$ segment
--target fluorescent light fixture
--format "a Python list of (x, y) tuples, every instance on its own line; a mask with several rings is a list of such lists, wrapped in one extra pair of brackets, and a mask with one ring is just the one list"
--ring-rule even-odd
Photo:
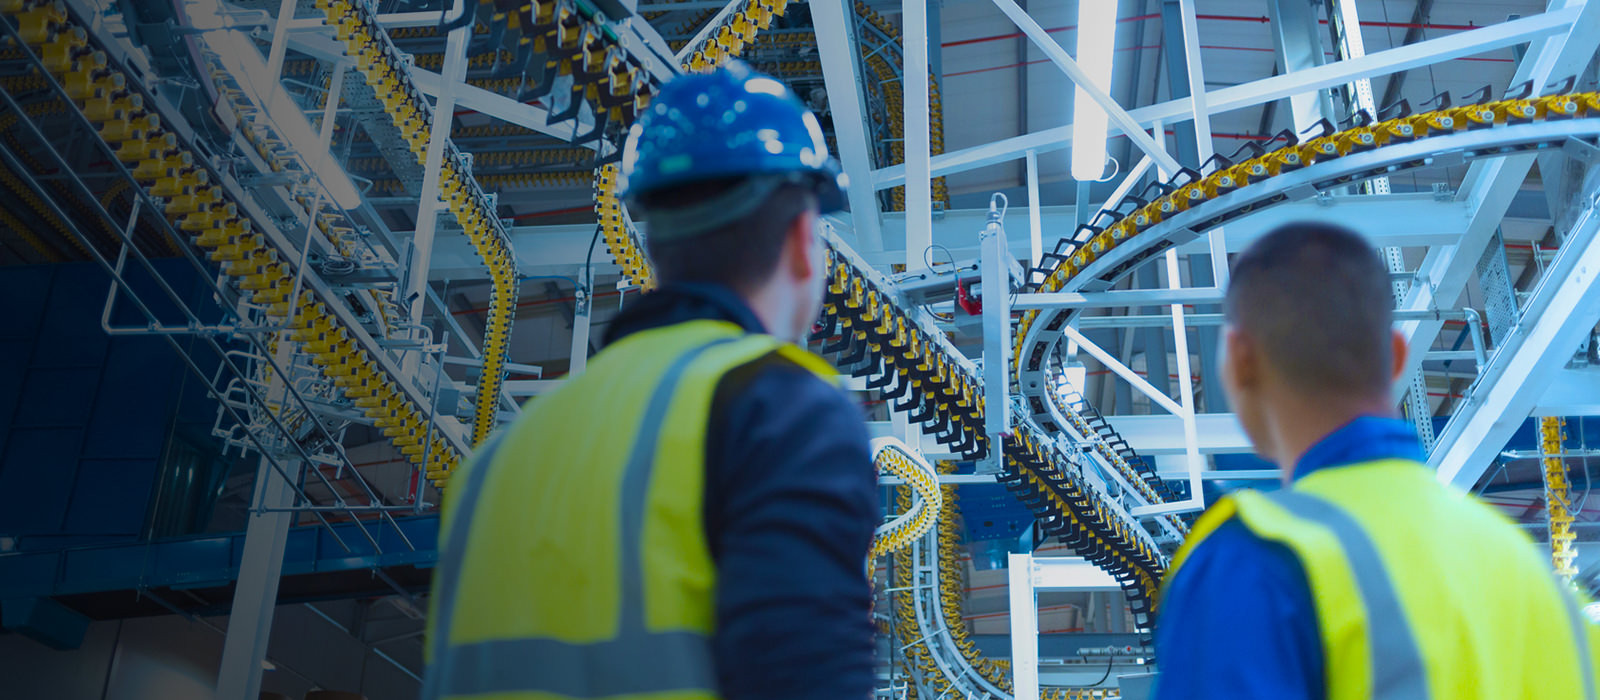
[[(1109, 91), (1110, 87), (1118, 4), (1117, 0), (1079, 0), (1076, 61), (1094, 84), (1103, 91)], [(1104, 109), (1090, 97), (1082, 86), (1077, 86), (1074, 95), (1071, 174), (1075, 180), (1094, 181), (1100, 180), (1105, 169), (1108, 117)]]
[(299, 154), (305, 168), (316, 176), (327, 190), (327, 195), (343, 209), (357, 208), (361, 202), (359, 191), (324, 145), (308, 119), (274, 75), (269, 77), (265, 61), (249, 37), (239, 30), (216, 30), (203, 33), (204, 40), (218, 55), (223, 66), (240, 86), (248, 99), (265, 114), (273, 130)]

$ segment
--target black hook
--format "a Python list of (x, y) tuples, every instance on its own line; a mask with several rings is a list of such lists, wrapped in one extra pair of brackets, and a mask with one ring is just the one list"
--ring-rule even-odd
[(1398, 119), (1405, 118), (1411, 116), (1413, 112), (1408, 100), (1401, 98), (1394, 103), (1380, 108), (1378, 113), (1379, 120)]
[(1551, 95), (1571, 92), (1575, 86), (1578, 75), (1570, 75), (1555, 84), (1555, 88), (1548, 85), (1542, 95)]
[[(1266, 150), (1260, 142), (1251, 141), (1247, 141), (1233, 152), (1228, 158), (1235, 162), (1246, 160), (1263, 156)], [(1244, 158), (1239, 156), (1247, 151), (1251, 153), (1250, 157)]]
[(1313, 140), (1326, 137), (1339, 130), (1326, 118), (1321, 118), (1310, 128), (1306, 131), (1317, 130), (1318, 132), (1315, 136), (1311, 136), (1306, 140)]
[(1428, 100), (1420, 103), (1423, 107), (1436, 104), (1439, 110), (1450, 109), (1453, 105), (1453, 101), (1448, 91), (1441, 91), (1433, 97)]
[(1377, 120), (1370, 110), (1363, 109), (1359, 109), (1344, 123), (1356, 128), (1368, 126), (1376, 122)]
[(441, 12), (441, 22), (438, 28), (438, 34), (446, 34), (452, 31), (463, 28), (469, 25), (476, 18), (476, 9), (475, 5), (470, 5), (463, 8), (461, 16), (451, 20), (445, 20), (445, 12)]
[(1199, 170), (1204, 174), (1208, 165), (1215, 163), (1209, 174), (1214, 174), (1220, 171), (1233, 167), (1234, 163), (1231, 159), (1219, 153), (1214, 153), (1211, 157), (1202, 162)]
[[(1187, 167), (1183, 167), (1168, 180), (1168, 183), (1174, 190), (1178, 188), (1202, 179), (1200, 173), (1193, 169)], [(1180, 182), (1180, 178), (1185, 178)]]

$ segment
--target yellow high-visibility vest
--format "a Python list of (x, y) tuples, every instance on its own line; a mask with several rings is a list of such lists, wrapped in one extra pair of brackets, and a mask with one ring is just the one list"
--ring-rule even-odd
[(441, 557), (434, 574), (426, 650), (429, 666), (422, 697), (527, 700), (558, 698), (695, 699), (717, 697), (709, 643), (714, 624), (715, 571), (702, 526), (705, 442), (713, 395), (721, 378), (734, 369), (775, 354), (830, 380), (836, 374), (821, 357), (767, 335), (749, 334), (730, 322), (700, 320), (634, 333), (607, 347), (590, 362), (585, 373), (528, 405), (518, 420), (489, 441), (451, 480), (442, 504)]
[(1428, 468), (1410, 460), (1388, 459), (1316, 471), (1296, 481), (1291, 489), (1272, 493), (1241, 491), (1219, 501), (1199, 519), (1176, 559), (1170, 578), (1178, 575), (1189, 553), (1225, 522), (1235, 518), (1261, 539), (1284, 544), (1297, 556), (1306, 573), (1322, 639), (1329, 700), (1388, 699), (1486, 700), (1512, 698), (1595, 699), (1594, 653), (1597, 629), (1580, 613), (1574, 593), (1554, 578), (1548, 559), (1541, 557), (1531, 539), (1508, 519), (1464, 493), (1438, 483)]

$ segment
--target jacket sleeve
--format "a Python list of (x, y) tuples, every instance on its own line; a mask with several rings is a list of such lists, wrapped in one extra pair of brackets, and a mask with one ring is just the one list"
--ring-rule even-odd
[(1324, 664), (1317, 615), (1302, 565), (1286, 547), (1258, 539), (1237, 521), (1225, 523), (1195, 549), (1164, 592), (1156, 632), (1156, 659), (1160, 670), (1154, 695), (1157, 700), (1254, 700), (1313, 700), (1325, 697)]
[(871, 593), (864, 562), (880, 514), (862, 411), (845, 393), (803, 370), (783, 362), (770, 362), (729, 392), (720, 391), (708, 435), (705, 525), (717, 573), (713, 654), (721, 694), (726, 700), (767, 699), (862, 699), (872, 695), (875, 633), (871, 618)]

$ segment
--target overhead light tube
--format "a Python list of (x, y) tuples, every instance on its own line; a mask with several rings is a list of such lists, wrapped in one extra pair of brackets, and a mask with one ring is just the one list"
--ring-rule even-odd
[[(1094, 84), (1103, 91), (1110, 90), (1118, 5), (1117, 0), (1079, 0), (1076, 61)], [(1080, 86), (1076, 86), (1073, 105), (1072, 161), (1071, 172), (1074, 179), (1080, 181), (1099, 181), (1105, 169), (1108, 121), (1108, 113)]]

